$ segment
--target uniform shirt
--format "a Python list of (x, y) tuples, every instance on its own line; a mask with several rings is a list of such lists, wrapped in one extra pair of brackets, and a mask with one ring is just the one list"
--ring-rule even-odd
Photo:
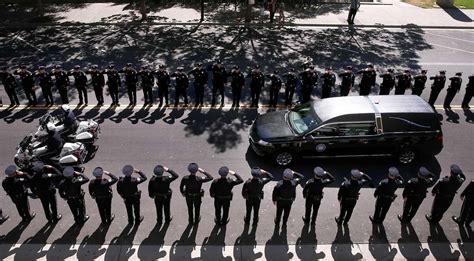
[(13, 75), (12, 74), (7, 72), (8, 73), (1, 72), (1, 75), (0, 75), (2, 82), (3, 86), (7, 89), (15, 89), (17, 85), (16, 81)]
[(124, 198), (138, 196), (138, 185), (146, 181), (148, 179), (147, 178), (141, 171), (137, 173), (141, 176), (139, 177), (132, 177), (130, 176), (120, 177), (117, 184), (117, 192)]
[(254, 69), (246, 76), (251, 78), (251, 87), (254, 88), (259, 88), (263, 87), (264, 83), (264, 76), (261, 72)]
[(21, 83), (23, 87), (33, 87), (34, 85), (34, 79), (33, 74), (29, 71), (24, 71), (18, 70), (20, 71), (15, 71), (14, 74), (20, 76)]
[(397, 80), (398, 80), (396, 88), (406, 89), (410, 88), (411, 84), (411, 75), (407, 74), (403, 73), (405, 74), (400, 74), (396, 76)]
[(53, 151), (61, 149), (63, 144), (63, 140), (58, 132), (54, 131), (54, 133), (50, 134), (49, 132), (48, 134), (45, 141), (34, 147), (37, 148), (44, 146), (47, 146), (47, 148), (49, 151)]
[(429, 78), (431, 79), (429, 80), (433, 80), (432, 89), (435, 89), (440, 90), (444, 88), (446, 80), (446, 78), (445, 76), (437, 75)]
[(156, 194), (167, 194), (172, 192), (170, 188), (170, 183), (177, 179), (178, 178), (178, 174), (172, 170), (169, 169), (168, 172), (173, 176), (164, 176), (160, 177), (154, 176), (151, 178), (149, 183), (148, 190), (149, 196), (153, 198)]
[(34, 73), (34, 77), (39, 80), (39, 85), (42, 87), (50, 87), (53, 85), (53, 81), (51, 75), (51, 74), (44, 72), (40, 72), (38, 71)]
[(365, 70), (357, 71), (359, 72), (357, 73), (362, 75), (361, 80), (359, 85), (364, 86), (374, 86), (376, 81), (376, 74), (375, 70), (363, 69)]
[(469, 78), (469, 80), (466, 86), (466, 90), (470, 90), (474, 89), (474, 75), (470, 75), (472, 76), (469, 76), (468, 80)]
[(111, 174), (108, 174), (111, 179), (96, 179), (92, 180), (89, 184), (89, 192), (92, 198), (98, 199), (99, 198), (105, 198), (112, 197), (113, 193), (111, 187), (114, 184), (118, 181), (118, 179), (115, 175)]
[(69, 129), (75, 126), (77, 122), (76, 117), (73, 111), (71, 110), (68, 112), (63, 114), (61, 118), (62, 124), (68, 129)]
[(69, 78), (66, 72), (62, 71), (57, 71), (52, 74), (53, 76), (54, 74), (56, 82), (55, 83), (57, 87), (63, 87), (69, 85), (70, 81), (69, 82)]
[(230, 179), (232, 178), (222, 177), (213, 181), (210, 188), (210, 193), (211, 197), (218, 198), (231, 198), (232, 196), (232, 191), (233, 187), (242, 183), (243, 183), (243, 181), (241, 177), (237, 174), (235, 174), (236, 180)]
[(244, 184), (242, 188), (242, 196), (246, 199), (259, 199), (263, 198), (263, 188), (266, 184), (272, 180), (272, 178), (258, 178), (254, 177), (252, 178), (247, 180)]
[(282, 180), (277, 183), (277, 184), (274, 189), (272, 195), (272, 201), (285, 200), (294, 200), (296, 196), (296, 188), (299, 183), (299, 180)]
[(30, 183), (30, 177), (27, 175), (18, 175), (20, 176), (9, 177), (5, 178), (2, 183), (2, 187), (8, 196), (13, 197), (26, 196), (28, 191), (27, 191), (29, 183)]
[(226, 83), (227, 81), (227, 72), (224, 66), (220, 66), (220, 67), (216, 64), (212, 66), (211, 70), (213, 74), (213, 82), (220, 83)]
[(125, 81), (127, 85), (136, 85), (136, 84), (138, 81), (137, 72), (135, 69), (131, 68), (123, 68), (123, 69), (118, 72), (120, 73), (124, 73), (125, 75)]
[(328, 178), (324, 178), (317, 179), (313, 178), (307, 181), (305, 185), (304, 184), (303, 194), (305, 198), (317, 196), (321, 196), (322, 198), (324, 186), (325, 187), (331, 183), (336, 179), (332, 176), (328, 176)]
[(88, 178), (84, 175), (82, 174), (78, 176), (74, 176), (70, 178), (66, 178), (59, 182), (58, 187), (59, 193), (62, 198), (67, 199), (80, 197), (83, 195), (83, 191), (81, 187), (85, 183), (89, 182), (89, 178)]
[(341, 87), (348, 88), (352, 86), (354, 86), (355, 79), (355, 75), (351, 72), (350, 71), (348, 72), (344, 72), (337, 75), (342, 78), (341, 85)]
[(322, 74), (321, 78), (323, 81), (322, 85), (324, 86), (322, 87), (335, 87), (336, 77), (334, 73), (325, 73), (323, 74)]
[(355, 9), (355, 10), (359, 9), (360, 5), (360, 0), (351, 0), (350, 10), (351, 9)]
[(73, 70), (68, 73), (68, 75), (72, 75), (74, 78), (76, 87), (77, 86), (85, 86), (87, 83), (87, 77), (85, 73), (85, 72), (78, 70), (80, 71), (77, 71)]
[(400, 186), (404, 183), (399, 179), (390, 179), (386, 178), (381, 181), (380, 182), (378, 186), (374, 192), (374, 197), (384, 196), (388, 197), (392, 197), (399, 186)]
[(419, 197), (424, 198), (426, 197), (427, 189), (434, 183), (434, 179), (433, 178), (429, 178), (428, 180), (416, 177), (409, 180), (406, 185), (404, 189), (402, 194), (404, 198), (411, 196)]
[(235, 88), (236, 87), (241, 87), (245, 85), (245, 78), (242, 72), (238, 71), (232, 70), (230, 75), (231, 77), (231, 86)]
[(378, 76), (383, 79), (381, 85), (382, 87), (392, 89), (395, 85), (395, 78), (393, 74), (389, 73), (385, 73)]
[(359, 180), (355, 180), (353, 179), (344, 181), (341, 185), (338, 192), (338, 200), (351, 199), (358, 199), (360, 189), (365, 185), (372, 181), (366, 178), (363, 178)]
[(203, 85), (207, 84), (208, 78), (208, 74), (204, 69), (200, 69), (196, 68), (187, 73), (190, 75), (193, 75), (194, 79), (194, 84)]
[(311, 72), (309, 69), (306, 70), (300, 73), (300, 75), (303, 86), (313, 86), (317, 84), (319, 76), (318, 75), (316, 71)]
[(96, 70), (88, 70), (87, 73), (91, 75), (91, 82), (94, 87), (100, 87), (105, 85), (105, 79), (104, 74), (102, 71)]
[(285, 76), (287, 80), (286, 83), (286, 87), (296, 87), (297, 83), (297, 79), (298, 81), (296, 74), (292, 72), (288, 72), (288, 73), (283, 75), (284, 78)]
[(464, 197), (464, 200), (473, 200), (474, 198), (474, 181), (473, 179), (463, 191), (461, 194), (461, 197)]
[(156, 73), (156, 75), (158, 83), (157, 83), (159, 87), (164, 87), (169, 85), (170, 83), (170, 76), (166, 70), (158, 70)]
[(179, 72), (179, 71), (172, 74), (171, 77), (175, 77), (176, 87), (181, 88), (187, 88), (189, 83), (189, 81), (188, 76), (183, 72)]
[(281, 88), (282, 85), (282, 81), (279, 75), (275, 74), (271, 74), (266, 76), (271, 80), (271, 87), (277, 89)]
[(32, 178), (30, 183), (31, 191), (35, 194), (41, 197), (50, 193), (56, 193), (56, 185), (61, 181), (63, 177), (58, 169), (49, 170), (44, 170), (38, 173), (35, 173)]
[(427, 80), (427, 76), (425, 75), (418, 75), (413, 78), (414, 80), (414, 89), (423, 89), (425, 88), (425, 84)]
[(153, 86), (154, 84), (154, 77), (152, 71), (148, 70), (142, 70), (138, 72), (138, 74), (141, 78), (141, 82), (142, 86)]
[(442, 197), (454, 197), (457, 191), (465, 180), (466, 178), (464, 174), (461, 174), (457, 176), (447, 176), (437, 182), (435, 186), (434, 186), (432, 190), (432, 194)]
[(201, 192), (201, 188), (203, 183), (208, 182), (212, 180), (212, 177), (204, 176), (206, 177), (199, 177), (194, 174), (192, 175), (187, 175), (182, 178), (180, 185), (180, 192), (183, 194), (197, 194)]
[(105, 74), (107, 74), (107, 85), (110, 87), (117, 87), (121, 85), (120, 76), (117, 70), (105, 70)]
[(462, 78), (458, 76), (455, 76), (448, 79), (451, 81), (449, 86), (447, 90), (450, 91), (457, 92), (461, 89), (462, 79)]

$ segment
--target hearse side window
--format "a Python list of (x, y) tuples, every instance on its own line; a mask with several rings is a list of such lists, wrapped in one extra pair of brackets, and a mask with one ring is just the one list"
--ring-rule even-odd
[(334, 124), (323, 126), (313, 133), (313, 136), (359, 136), (372, 135), (376, 134), (375, 123), (341, 123), (339, 124)]

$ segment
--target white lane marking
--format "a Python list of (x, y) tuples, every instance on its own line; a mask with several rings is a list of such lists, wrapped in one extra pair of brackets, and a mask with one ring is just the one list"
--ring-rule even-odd
[(455, 40), (460, 41), (466, 42), (470, 44), (474, 44), (474, 39), (468, 40), (458, 38), (444, 35), (432, 33), (430, 32), (425, 32), (425, 34), (429, 34), (432, 35), (446, 38)]
[(444, 48), (453, 50), (461, 52), (469, 53), (470, 54), (474, 54), (474, 52), (473, 51), (469, 51), (461, 49), (450, 47), (444, 45), (436, 44), (429, 42), (428, 43), (428, 44)]
[(441, 62), (421, 62), (417, 64), (420, 65), (438, 65), (455, 66), (474, 66), (474, 63), (457, 63)]

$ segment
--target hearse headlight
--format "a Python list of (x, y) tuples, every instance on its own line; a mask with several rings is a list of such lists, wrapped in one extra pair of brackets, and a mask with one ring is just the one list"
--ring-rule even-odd
[(274, 146), (272, 144), (263, 140), (259, 140), (257, 143), (260, 145), (265, 146)]

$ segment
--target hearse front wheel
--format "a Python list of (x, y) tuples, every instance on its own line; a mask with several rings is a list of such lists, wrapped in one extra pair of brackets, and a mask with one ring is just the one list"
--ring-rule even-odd
[(410, 148), (404, 148), (403, 150), (402, 148), (398, 154), (398, 159), (400, 163), (404, 164), (408, 164), (413, 162), (416, 156), (416, 152), (412, 149)]
[(278, 165), (283, 166), (287, 166), (293, 162), (294, 159), (293, 154), (287, 151), (280, 151), (282, 152), (277, 152), (275, 155), (275, 161)]

